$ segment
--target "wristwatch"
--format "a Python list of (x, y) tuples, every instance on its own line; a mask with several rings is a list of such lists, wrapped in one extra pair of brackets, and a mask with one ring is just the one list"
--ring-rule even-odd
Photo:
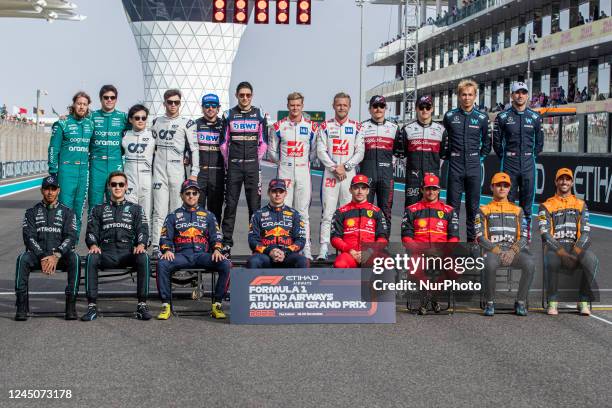
[(351, 171), (353, 167), (353, 165), (351, 163), (347, 162), (343, 164), (344, 167), (346, 171)]

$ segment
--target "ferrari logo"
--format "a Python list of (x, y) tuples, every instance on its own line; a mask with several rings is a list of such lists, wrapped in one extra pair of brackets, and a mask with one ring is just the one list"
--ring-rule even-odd
[(372, 218), (373, 214), (373, 210), (368, 210), (366, 211), (368, 218)]
[(443, 219), (444, 217), (444, 212), (442, 211), (437, 211), (437, 214), (440, 219)]

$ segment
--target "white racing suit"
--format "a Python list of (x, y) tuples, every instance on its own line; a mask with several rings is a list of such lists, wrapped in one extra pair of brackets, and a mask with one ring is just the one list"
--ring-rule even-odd
[[(322, 183), (321, 195), (322, 209), (322, 216), (320, 236), (320, 243), (329, 245), (332, 216), (338, 207), (345, 205), (351, 201), (350, 186), (351, 180), (356, 173), (356, 168), (363, 159), (365, 146), (360, 123), (351, 119), (347, 119), (341, 124), (334, 118), (322, 123), (317, 135), (317, 157), (325, 168)], [(338, 180), (333, 172), (332, 167), (343, 164), (346, 170), (346, 179), (342, 181)]]
[(312, 188), (310, 170), (310, 161), (316, 157), (316, 134), (317, 128), (315, 123), (305, 118), (295, 123), (286, 118), (275, 123), (272, 130), (273, 134), (268, 138), (268, 158), (273, 162), (278, 164), (277, 177), (285, 180), (287, 187), (286, 205), (297, 210), (302, 219), (306, 233), (306, 242), (304, 248), (304, 256), (311, 257), (309, 216), (309, 209), (311, 201), (311, 194)]
[[(192, 120), (179, 116), (172, 118), (163, 116), (154, 120), (151, 130), (156, 142), (156, 150), (153, 168), (153, 202), (151, 242), (154, 247), (159, 247), (160, 232), (167, 214), (182, 206), (180, 191), (182, 182), (189, 176), (197, 177), (199, 172), (199, 150), (196, 135), (196, 125)], [(197, 164), (191, 167), (191, 174), (187, 175), (184, 163), (186, 151), (191, 152), (191, 162)]]
[(122, 148), (125, 162), (124, 166), (124, 170), (127, 176), (128, 182), (126, 194), (126, 199), (142, 206), (150, 231), (152, 204), (152, 183), (153, 161), (155, 150), (155, 140), (150, 129), (146, 129), (139, 132), (131, 130), (126, 131), (122, 139)]

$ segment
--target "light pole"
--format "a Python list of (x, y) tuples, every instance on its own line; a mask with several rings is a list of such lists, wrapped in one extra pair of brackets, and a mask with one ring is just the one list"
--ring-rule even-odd
[(36, 123), (35, 128), (37, 132), (39, 128), (40, 106), (40, 99), (41, 95), (48, 95), (48, 91), (44, 90), (37, 89), (36, 96)]
[(362, 105), (364, 101), (362, 99), (362, 87), (363, 65), (363, 12), (364, 4), (367, 0), (356, 0), (356, 4), (360, 9), (360, 43), (359, 66), (359, 120), (361, 123), (361, 117)]
[(526, 83), (530, 90), (532, 89), (530, 81), (531, 79), (531, 51), (534, 51), (537, 41), (537, 35), (533, 33), (530, 32), (528, 36), (527, 47), (527, 70)]

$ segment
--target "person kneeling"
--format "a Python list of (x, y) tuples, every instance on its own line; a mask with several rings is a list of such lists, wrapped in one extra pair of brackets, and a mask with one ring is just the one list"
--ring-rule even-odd
[(30, 271), (36, 269), (41, 269), (44, 274), (53, 275), (58, 267), (67, 272), (66, 303), (65, 320), (76, 320), (76, 297), (78, 292), (80, 264), (78, 255), (74, 250), (76, 238), (76, 217), (73, 211), (57, 201), (60, 190), (57, 177), (50, 175), (43, 179), (41, 191), (43, 197), (42, 201), (26, 211), (23, 223), (23, 235), (26, 251), (19, 256), (17, 260), (15, 288), (16, 298), (16, 321), (27, 321), (28, 303), (28, 283)]
[(493, 193), (493, 200), (488, 204), (480, 207), (475, 220), (475, 227), (478, 245), (484, 250), (484, 257), (486, 289), (485, 294), (486, 306), (484, 312), (484, 316), (494, 316), (494, 298), (496, 282), (496, 270), (500, 267), (516, 266), (522, 270), (514, 311), (519, 316), (527, 316), (526, 302), (535, 268), (534, 260), (527, 247), (528, 241), (528, 226), (523, 214), (522, 208), (507, 200), (511, 185), (510, 175), (503, 173), (498, 173), (493, 176), (491, 183), (491, 189)]
[(127, 177), (124, 172), (116, 171), (110, 174), (107, 181), (107, 186), (110, 191), (110, 200), (93, 208), (89, 216), (86, 237), (86, 243), (89, 249), (85, 277), (88, 306), (87, 313), (80, 318), (84, 321), (91, 321), (97, 319), (98, 275), (98, 269), (131, 267), (137, 270), (137, 293), (138, 303), (135, 317), (140, 320), (148, 320), (152, 317), (148, 309), (146, 302), (148, 296), (150, 273), (150, 263), (146, 249), (149, 238), (148, 223), (143, 208), (139, 205), (126, 200), (125, 196), (127, 189)]
[(167, 215), (161, 234), (159, 245), (162, 253), (157, 268), (157, 282), (159, 294), (162, 302), (162, 307), (157, 319), (166, 320), (171, 316), (172, 312), (170, 303), (172, 295), (171, 288), (171, 274), (180, 269), (191, 268), (204, 268), (217, 271), (219, 275), (213, 295), (211, 316), (217, 319), (225, 319), (226, 316), (222, 309), (222, 301), (226, 292), (231, 264), (222, 253), (221, 233), (214, 214), (206, 210), (198, 204), (200, 191), (198, 183), (189, 179), (183, 182), (181, 189), (182, 206), (171, 213)]
[(386, 220), (381, 210), (376, 206), (367, 201), (369, 190), (369, 180), (367, 176), (359, 174), (353, 177), (351, 181), (350, 192), (352, 196), (352, 201), (346, 205), (337, 209), (333, 217), (331, 236), (331, 245), (340, 252), (334, 262), (334, 268), (357, 268), (362, 262), (362, 244), (375, 242), (388, 243)]
[(248, 241), (253, 254), (247, 261), (247, 269), (284, 267), (289, 268), (307, 268), (309, 264), (308, 259), (299, 253), (303, 249), (306, 242), (306, 236), (303, 222), (299, 213), (294, 209), (284, 204), (287, 193), (286, 182), (281, 179), (274, 179), (269, 182), (268, 194), (270, 201), (268, 205), (258, 210), (252, 217), (249, 230)]

